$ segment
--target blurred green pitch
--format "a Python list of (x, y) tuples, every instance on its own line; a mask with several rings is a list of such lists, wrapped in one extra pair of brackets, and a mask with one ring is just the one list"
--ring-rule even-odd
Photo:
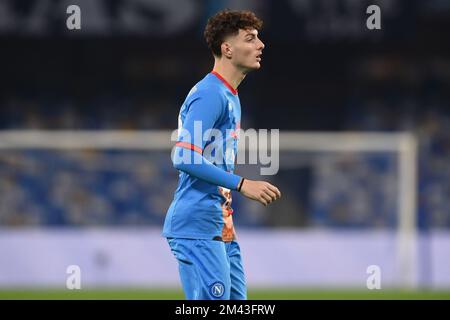
[[(365, 290), (343, 289), (337, 290), (323, 289), (280, 289), (250, 289), (248, 293), (249, 300), (348, 300), (374, 300), (378, 299), (395, 300), (407, 300), (411, 299), (416, 300), (428, 299), (439, 300), (450, 300), (450, 290), (416, 291), (384, 289), (378, 290)], [(76, 299), (99, 300), (181, 300), (185, 297), (180, 289), (133, 289), (92, 289), (70, 290), (48, 289), (0, 289), (0, 300), (10, 299), (45, 300), (67, 300)]]

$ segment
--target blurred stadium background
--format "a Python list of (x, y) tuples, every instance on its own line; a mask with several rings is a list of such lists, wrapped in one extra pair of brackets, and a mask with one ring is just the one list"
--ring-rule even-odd
[[(450, 298), (450, 44), (447, 36), (450, 29), (450, 3), (446, 1), (284, 0), (209, 0), (116, 0), (26, 1), (0, 0), (0, 298), (45, 298), (182, 299), (176, 262), (161, 234), (163, 220), (178, 180), (170, 161), (170, 132), (176, 128), (179, 108), (191, 86), (209, 72), (213, 61), (201, 35), (208, 16), (223, 8), (254, 10), (266, 23), (260, 36), (266, 45), (261, 70), (248, 76), (238, 90), (243, 108), (242, 128), (280, 129), (281, 137), (294, 137), (281, 149), (279, 174), (267, 178), (280, 187), (285, 197), (267, 209), (236, 194), (233, 199), (237, 230), (244, 256), (250, 299), (383, 298)], [(366, 8), (373, 3), (381, 7), (382, 29), (373, 31), (366, 29)], [(71, 4), (80, 5), (82, 30), (70, 31), (66, 29), (66, 7)], [(81, 290), (66, 290), (67, 266), (78, 265), (81, 269)], [(369, 265), (380, 266), (382, 290), (366, 289)], [(259, 165), (238, 166), (238, 173), (257, 178)], [(406, 136), (407, 151), (398, 140)]]

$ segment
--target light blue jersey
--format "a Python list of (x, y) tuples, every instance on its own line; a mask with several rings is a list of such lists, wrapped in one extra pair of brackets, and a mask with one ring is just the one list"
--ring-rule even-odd
[[(179, 137), (174, 150), (173, 159), (176, 168), (180, 170), (178, 186), (175, 192), (174, 198), (167, 212), (162, 235), (169, 238), (210, 239), (220, 237), (227, 242), (234, 239), (234, 227), (232, 222), (231, 195), (231, 190), (236, 190), (242, 178), (233, 174), (238, 144), (238, 136), (240, 127), (241, 109), (239, 98), (236, 91), (218, 73), (212, 72), (207, 75), (191, 89), (181, 108), (179, 116)], [(186, 163), (186, 159), (194, 163)]]

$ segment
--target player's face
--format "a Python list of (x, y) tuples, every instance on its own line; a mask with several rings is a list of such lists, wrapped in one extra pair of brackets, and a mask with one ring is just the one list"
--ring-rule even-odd
[(258, 38), (258, 31), (255, 29), (248, 29), (246, 30), (240, 29), (238, 34), (230, 39), (231, 59), (233, 64), (237, 67), (245, 72), (248, 72), (252, 70), (256, 70), (260, 68), (261, 59), (262, 51), (265, 47), (263, 42)]

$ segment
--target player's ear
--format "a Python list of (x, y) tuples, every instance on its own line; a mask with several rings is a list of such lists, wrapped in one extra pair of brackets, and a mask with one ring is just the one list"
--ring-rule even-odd
[(221, 47), (222, 55), (229, 59), (231, 59), (232, 53), (232, 49), (230, 43), (227, 42), (223, 42), (221, 45)]

